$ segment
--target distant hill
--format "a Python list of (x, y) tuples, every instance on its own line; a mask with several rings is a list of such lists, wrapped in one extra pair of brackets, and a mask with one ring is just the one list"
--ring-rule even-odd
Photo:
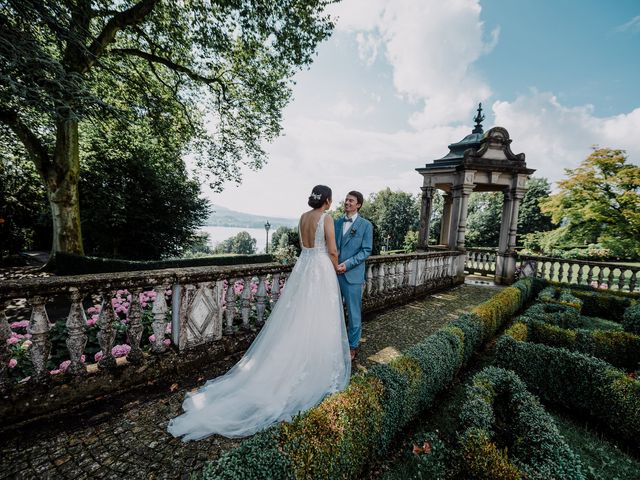
[(240, 227), (247, 228), (263, 228), (267, 220), (273, 229), (277, 228), (281, 226), (292, 227), (297, 225), (298, 221), (297, 219), (270, 217), (263, 216), (234, 211), (224, 207), (213, 205), (214, 212), (208, 218), (205, 225), (210, 226)]

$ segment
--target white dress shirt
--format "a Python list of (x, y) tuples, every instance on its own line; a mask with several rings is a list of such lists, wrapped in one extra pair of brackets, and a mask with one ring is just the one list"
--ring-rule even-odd
[(350, 216), (346, 215), (347, 217), (352, 219), (352, 222), (344, 222), (343, 225), (343, 236), (346, 235), (347, 231), (353, 226), (353, 224), (357, 218), (358, 217), (358, 213), (356, 212), (353, 216), (349, 217)]

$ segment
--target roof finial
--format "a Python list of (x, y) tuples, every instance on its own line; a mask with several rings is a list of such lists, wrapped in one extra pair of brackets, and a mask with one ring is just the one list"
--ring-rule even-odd
[(483, 116), (482, 113), (482, 105), (480, 102), (477, 111), (478, 112), (474, 119), (474, 121), (477, 123), (472, 131), (472, 133), (483, 133), (483, 128), (481, 123), (485, 118), (484, 114)]

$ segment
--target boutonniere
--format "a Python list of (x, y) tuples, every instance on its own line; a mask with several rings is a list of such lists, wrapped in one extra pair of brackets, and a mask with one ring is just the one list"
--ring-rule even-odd
[(350, 233), (350, 234), (352, 237), (355, 236), (355, 235), (357, 231), (355, 228), (351, 228)]

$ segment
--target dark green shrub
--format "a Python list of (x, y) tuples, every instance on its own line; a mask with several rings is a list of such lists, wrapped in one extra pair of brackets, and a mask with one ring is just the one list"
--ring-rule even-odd
[(624, 330), (628, 332), (632, 333), (636, 335), (640, 335), (640, 303), (629, 307), (624, 311), (622, 323)]
[(574, 308), (577, 312), (581, 312), (583, 301), (572, 294), (570, 290), (566, 288), (559, 288), (554, 286), (550, 286), (543, 289), (538, 296), (538, 301), (546, 303), (563, 305), (569, 307)]
[(294, 479), (293, 472), (289, 459), (280, 448), (280, 426), (276, 425), (264, 431), (260, 432), (243, 442), (236, 448), (226, 452), (215, 462), (206, 463), (201, 475), (204, 480), (233, 480), (240, 479), (249, 480)]
[[(472, 431), (472, 438), (483, 438), (477, 432), (484, 432), (487, 439), (502, 444), (509, 456), (509, 460), (528, 478), (544, 478), (583, 479), (579, 461), (559, 433), (552, 419), (535, 397), (528, 392), (524, 383), (514, 372), (494, 367), (488, 367), (474, 376), (466, 391), (467, 398), (461, 410), (460, 415), (463, 445)], [(509, 435), (501, 434), (499, 430), (507, 430)]]
[(608, 318), (619, 323), (621, 322), (626, 308), (634, 303), (633, 296), (622, 292), (588, 288), (586, 289), (571, 285), (571, 289), (573, 295), (582, 300), (583, 305), (581, 314), (588, 316)]
[(410, 478), (417, 479), (429, 479), (438, 480), (446, 478), (448, 470), (447, 465), (451, 460), (452, 454), (436, 432), (417, 433), (413, 436), (404, 449), (404, 454), (399, 469), (385, 475), (382, 480), (405, 480)]
[(498, 342), (496, 352), (496, 362), (498, 366), (514, 370), (531, 390), (546, 400), (593, 417), (603, 425), (619, 436), (636, 444), (640, 444), (638, 434), (640, 427), (640, 381), (631, 378), (605, 361), (584, 354), (534, 343), (519, 341), (508, 335), (503, 335)]
[(171, 268), (180, 268), (204, 266), (224, 266), (263, 263), (273, 262), (273, 257), (267, 254), (255, 255), (233, 255), (202, 257), (186, 259), (176, 259), (152, 261), (134, 261), (94, 257), (88, 257), (58, 252), (55, 258), (55, 270), (57, 275), (73, 275), (151, 270)]

